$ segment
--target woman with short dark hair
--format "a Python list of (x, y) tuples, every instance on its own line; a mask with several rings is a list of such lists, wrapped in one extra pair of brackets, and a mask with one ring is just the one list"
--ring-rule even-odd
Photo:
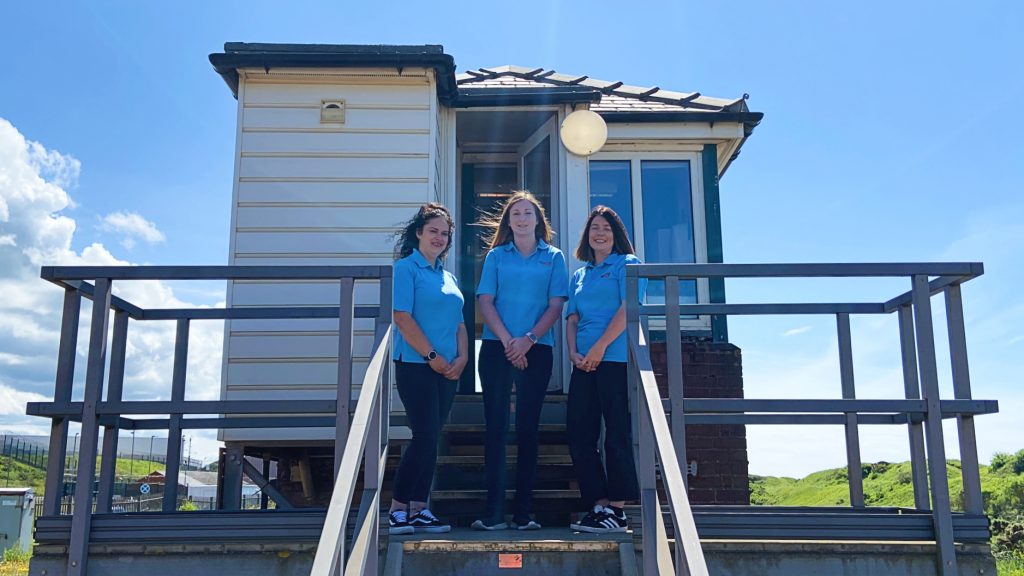
[(395, 478), (389, 517), (389, 534), (406, 534), (416, 532), (438, 533), (450, 531), (450, 525), (440, 521), (427, 507), (436, 463), (440, 430), (447, 419), (456, 391), (456, 383), (468, 361), (468, 340), (463, 318), (464, 297), (454, 276), (443, 268), (442, 261), (452, 244), (453, 221), (448, 210), (442, 204), (430, 203), (423, 205), (399, 233), (395, 249), (396, 262), (393, 271), (393, 320), (398, 329), (394, 339), (393, 357), (398, 392), (406, 411), (412, 438), (401, 459)]

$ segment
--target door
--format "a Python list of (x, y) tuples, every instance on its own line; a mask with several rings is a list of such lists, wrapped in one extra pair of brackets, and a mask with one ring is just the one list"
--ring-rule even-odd
[[(548, 121), (526, 139), (517, 149), (520, 186), (534, 194), (542, 204), (555, 231), (561, 232), (558, 228), (560, 217), (558, 162), (557, 116), (552, 116)], [(563, 384), (562, 370), (563, 356), (563, 321), (561, 315), (551, 330), (553, 334), (555, 345), (553, 350), (554, 360), (552, 375), (548, 390), (555, 392), (567, 391), (567, 382)], [(568, 244), (560, 233), (555, 233), (550, 244), (564, 251)]]

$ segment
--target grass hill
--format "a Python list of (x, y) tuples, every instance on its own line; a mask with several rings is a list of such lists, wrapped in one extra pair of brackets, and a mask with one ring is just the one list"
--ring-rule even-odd
[[(993, 549), (999, 560), (1000, 574), (1024, 575), (1024, 449), (1014, 454), (996, 454), (989, 466), (980, 466), (980, 472), (985, 512), (992, 519)], [(751, 503), (757, 505), (818, 506), (849, 505), (849, 497), (846, 467), (816, 472), (800, 479), (786, 477), (754, 476), (750, 477)], [(894, 507), (914, 507), (911, 467), (909, 462), (893, 463), (879, 462), (863, 465), (861, 470), (865, 499), (867, 506)], [(947, 461), (947, 471), (951, 500), (954, 509), (963, 510), (963, 487), (960, 461)]]

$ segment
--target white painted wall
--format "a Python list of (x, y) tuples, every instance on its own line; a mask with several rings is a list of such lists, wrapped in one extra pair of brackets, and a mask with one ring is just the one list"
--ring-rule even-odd
[[(444, 112), (437, 101), (433, 72), (421, 69), (389, 70), (252, 70), (240, 70), (238, 129), (229, 262), (238, 265), (361, 265), (392, 264), (392, 235), (402, 221), (407, 220), (422, 202), (444, 197), (447, 174), (442, 133)], [(221, 397), (225, 399), (334, 399), (337, 379), (337, 322), (328, 319), (232, 321), (227, 324)], [(338, 305), (339, 291), (336, 282), (238, 282), (228, 287), (228, 304), (233, 307), (267, 305)], [(334, 439), (332, 428), (310, 429), (228, 430), (221, 432), (222, 440), (261, 442)], [(372, 345), (372, 320), (357, 320), (353, 351), (353, 381), (358, 385), (365, 371)], [(345, 100), (345, 124), (320, 124), (320, 105), (325, 100)], [(356, 304), (377, 305), (380, 291), (376, 282), (357, 282)]]

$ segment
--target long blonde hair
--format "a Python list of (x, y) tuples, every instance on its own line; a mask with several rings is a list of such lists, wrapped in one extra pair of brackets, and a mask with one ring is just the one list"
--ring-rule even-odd
[(553, 233), (550, 223), (547, 218), (545, 210), (537, 198), (530, 192), (526, 190), (514, 190), (509, 198), (495, 212), (482, 215), (477, 225), (485, 228), (484, 237), (489, 249), (493, 249), (497, 247), (508, 243), (512, 237), (510, 222), (510, 210), (513, 205), (520, 201), (526, 200), (534, 206), (537, 223), (535, 230), (536, 239), (550, 243)]

